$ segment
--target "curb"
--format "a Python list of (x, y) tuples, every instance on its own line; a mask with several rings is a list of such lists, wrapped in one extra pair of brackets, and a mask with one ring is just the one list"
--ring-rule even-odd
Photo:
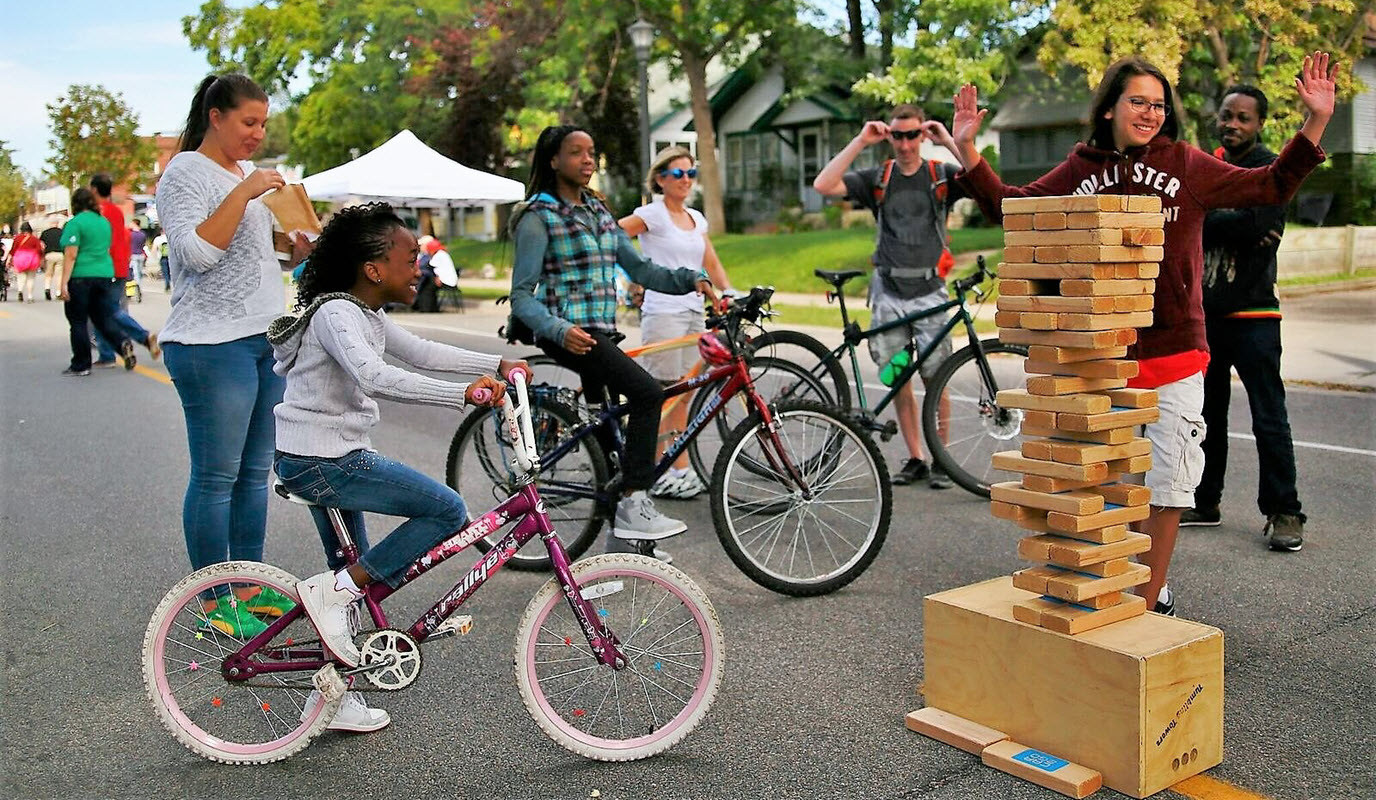
[(1290, 286), (1279, 286), (1279, 299), (1294, 298), (1314, 295), (1371, 289), (1376, 288), (1376, 278), (1362, 278), (1349, 280), (1335, 280), (1330, 282)]

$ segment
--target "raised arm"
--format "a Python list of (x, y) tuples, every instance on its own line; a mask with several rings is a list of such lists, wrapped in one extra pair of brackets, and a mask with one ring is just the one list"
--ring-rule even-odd
[(823, 167), (814, 180), (813, 188), (821, 194), (830, 197), (840, 197), (848, 193), (843, 178), (853, 162), (866, 147), (883, 141), (888, 137), (889, 127), (884, 121), (867, 121), (859, 133)]
[(954, 95), (954, 110), (951, 133), (955, 147), (955, 154), (966, 171), (973, 170), (983, 159), (974, 143), (988, 110), (978, 108), (978, 89), (972, 84), (967, 83)]
[(1296, 79), (1296, 90), (1309, 113), (1299, 132), (1315, 145), (1319, 146), (1322, 135), (1334, 112), (1336, 88), (1336, 77), (1339, 67), (1337, 60), (1330, 63), (1329, 53), (1316, 51), (1304, 59), (1300, 77)]

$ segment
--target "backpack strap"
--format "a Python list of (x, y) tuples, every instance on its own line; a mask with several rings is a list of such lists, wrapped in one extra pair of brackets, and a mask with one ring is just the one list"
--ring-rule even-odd
[(879, 183), (873, 188), (873, 193), (876, 218), (885, 199), (887, 187), (890, 181), (892, 173), (895, 163), (895, 159), (887, 159), (884, 163), (881, 173)]

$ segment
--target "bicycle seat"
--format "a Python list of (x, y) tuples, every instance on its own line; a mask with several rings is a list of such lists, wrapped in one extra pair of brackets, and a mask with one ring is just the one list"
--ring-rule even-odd
[(283, 484), (278, 476), (274, 472), (272, 485), (273, 491), (282, 498), (290, 502), (302, 505), (309, 506), (316, 505), (311, 501), (298, 495), (292, 494)]
[(849, 280), (855, 277), (864, 275), (866, 273), (861, 270), (856, 270), (834, 271), (817, 269), (813, 271), (816, 276), (833, 285), (838, 290)]

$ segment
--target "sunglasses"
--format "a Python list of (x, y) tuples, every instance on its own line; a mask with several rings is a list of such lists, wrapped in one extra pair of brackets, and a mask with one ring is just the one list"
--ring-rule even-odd
[(686, 170), (679, 168), (663, 169), (657, 174), (661, 177), (671, 177), (675, 179), (680, 179), (686, 176), (691, 179), (696, 179), (698, 172), (697, 168), (690, 168)]
[(895, 140), (915, 140), (922, 136), (924, 132), (920, 129), (915, 129), (906, 131), (890, 130), (889, 133), (890, 137)]

